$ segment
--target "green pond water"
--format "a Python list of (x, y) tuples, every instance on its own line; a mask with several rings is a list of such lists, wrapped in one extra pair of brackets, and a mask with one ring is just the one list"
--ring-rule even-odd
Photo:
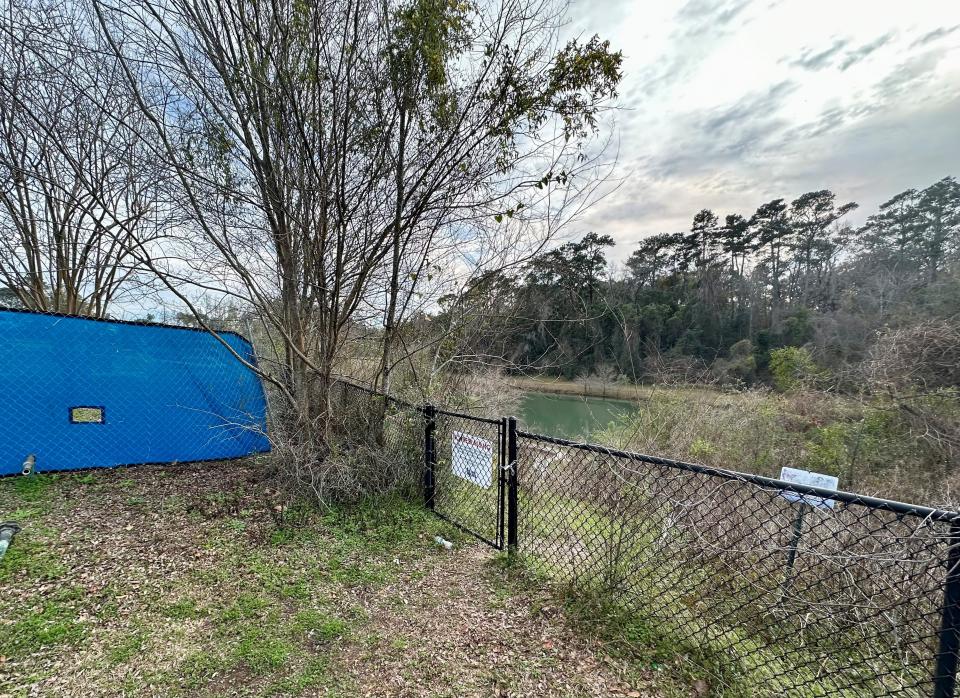
[(521, 426), (524, 430), (568, 439), (585, 441), (590, 439), (593, 434), (603, 429), (611, 422), (635, 410), (635, 405), (631, 401), (602, 398), (568, 396), (534, 392), (526, 392), (522, 397), (517, 416)]

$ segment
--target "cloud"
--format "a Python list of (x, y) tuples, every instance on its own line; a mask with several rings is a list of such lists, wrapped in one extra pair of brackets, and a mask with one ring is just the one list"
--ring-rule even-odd
[[(628, 193), (624, 196), (617, 194), (612, 195), (603, 207), (599, 208), (590, 218), (591, 222), (601, 230), (605, 230), (612, 224), (628, 221), (638, 221), (655, 219), (661, 217), (671, 217), (676, 213), (667, 200), (657, 197), (637, 196), (638, 192), (652, 191), (656, 189), (657, 185), (654, 181), (646, 179), (641, 182), (634, 182), (634, 186), (627, 189)], [(638, 227), (637, 233), (646, 232)]]
[(745, 10), (751, 6), (750, 0), (689, 0), (670, 16), (669, 44), (670, 49), (640, 68), (630, 82), (634, 85), (635, 94), (648, 99), (656, 97), (688, 79), (696, 72), (703, 61), (707, 60), (717, 45), (736, 33), (750, 19), (744, 16)]
[(889, 43), (894, 36), (894, 32), (889, 32), (853, 50), (846, 53), (843, 60), (839, 66), (841, 71), (845, 71), (863, 60), (885, 45)]
[(956, 174), (960, 155), (960, 144), (955, 137), (956, 124), (960, 122), (960, 95), (917, 111), (908, 105), (876, 113), (817, 142), (800, 142), (784, 154), (793, 159), (793, 166), (784, 172), (778, 183), (789, 196), (818, 187), (817, 182), (836, 191), (840, 199), (857, 201), (862, 206), (856, 215), (864, 217), (872, 213), (879, 204), (899, 192), (912, 187), (924, 187), (949, 174)]
[(960, 117), (960, 43), (960, 4), (931, 0), (871, 4), (867, 13), (859, 3), (816, 0), (794, 3), (765, 0), (689, 0), (655, 3), (644, 0), (609, 0), (599, 12), (589, 0), (573, 0), (583, 4), (591, 33), (597, 32), (625, 50), (623, 110), (620, 115), (620, 186), (580, 219), (576, 228), (608, 233), (621, 242), (612, 257), (626, 258), (639, 239), (648, 234), (688, 229), (694, 212), (708, 206), (719, 215), (736, 212), (749, 214), (766, 201), (830, 187), (843, 200), (862, 204), (851, 220), (871, 214), (878, 204), (905, 188), (926, 186), (948, 174), (960, 174), (960, 139), (955, 138)]
[(840, 71), (844, 71), (859, 63), (890, 42), (896, 34), (892, 31), (886, 33), (845, 52), (851, 41), (849, 38), (835, 39), (828, 47), (819, 49), (806, 48), (798, 58), (787, 61), (788, 65), (810, 71), (818, 71), (835, 65), (835, 59), (842, 58), (836, 66)]
[(790, 81), (781, 81), (762, 92), (739, 99), (730, 105), (705, 114), (703, 119), (699, 124), (709, 137), (719, 137), (726, 134), (730, 135), (731, 130), (739, 131), (745, 123), (749, 123), (759, 117), (763, 117), (775, 112), (781, 107), (786, 97), (796, 89), (796, 84)]
[(813, 120), (795, 127), (787, 135), (788, 140), (803, 140), (818, 137), (829, 133), (841, 127), (847, 122), (851, 115), (856, 113), (856, 109), (833, 106), (828, 108)]
[(750, 4), (748, 0), (690, 0), (681, 7), (676, 16), (677, 22), (685, 36), (690, 37), (709, 32), (722, 31), (736, 20)]
[(792, 81), (782, 81), (761, 92), (747, 95), (731, 103), (711, 109), (691, 112), (678, 118), (680, 128), (677, 138), (666, 144), (665, 153), (649, 163), (648, 168), (655, 177), (667, 177), (686, 172), (704, 172), (745, 159), (769, 145), (769, 141), (782, 131), (785, 123), (780, 113), (786, 100), (797, 87)]
[(789, 61), (789, 65), (807, 70), (816, 71), (827, 67), (831, 65), (834, 58), (849, 44), (847, 38), (834, 41), (832, 45), (825, 49), (820, 50), (806, 49), (799, 58)]
[(895, 107), (911, 93), (921, 94), (924, 87), (936, 80), (936, 71), (945, 54), (941, 51), (933, 51), (914, 56), (906, 61), (897, 64), (885, 75), (873, 84), (865, 97), (851, 101), (843, 106), (832, 105), (823, 110), (816, 118), (791, 128), (785, 138), (790, 141), (811, 139), (826, 135), (874, 114), (881, 113)]
[(940, 27), (932, 31), (928, 32), (913, 42), (910, 46), (911, 49), (916, 48), (920, 48), (952, 34), (960, 28), (960, 24), (949, 27)]
[(936, 77), (936, 70), (946, 54), (944, 49), (930, 51), (914, 56), (899, 64), (881, 80), (876, 85), (873, 92), (874, 102), (879, 105), (887, 105), (902, 99), (908, 99), (911, 94), (916, 95), (918, 90)]

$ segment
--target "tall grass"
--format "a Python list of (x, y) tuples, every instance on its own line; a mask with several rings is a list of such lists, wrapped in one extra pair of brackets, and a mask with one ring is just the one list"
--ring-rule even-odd
[(652, 393), (648, 399), (636, 402), (636, 410), (612, 423), (594, 436), (596, 441), (612, 447), (762, 475), (777, 477), (782, 467), (800, 468), (838, 476), (841, 489), (950, 509), (960, 503), (960, 479), (938, 451), (921, 436), (895, 407), (878, 398), (863, 400), (815, 391), (784, 395), (758, 389), (736, 393), (716, 393), (670, 389)]

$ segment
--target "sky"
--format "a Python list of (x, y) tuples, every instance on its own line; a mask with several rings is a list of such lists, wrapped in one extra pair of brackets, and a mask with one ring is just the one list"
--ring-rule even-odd
[(842, 202), (856, 201), (861, 207), (849, 220), (857, 225), (880, 204), (904, 189), (925, 187), (947, 175), (960, 175), (960, 0), (573, 0), (567, 33), (588, 37), (596, 33), (624, 52), (623, 76), (615, 118), (618, 144), (617, 188), (591, 208), (573, 229), (580, 235), (591, 230), (612, 235), (618, 244), (611, 257), (622, 260), (629, 255), (636, 241), (652, 233), (687, 230), (695, 212), (708, 207), (721, 216), (736, 212), (749, 216), (759, 205), (776, 197), (790, 200), (807, 191), (830, 188)]

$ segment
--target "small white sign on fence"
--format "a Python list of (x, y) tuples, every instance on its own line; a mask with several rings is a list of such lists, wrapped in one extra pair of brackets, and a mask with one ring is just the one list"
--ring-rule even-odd
[[(780, 479), (790, 483), (836, 490), (839, 482), (837, 477), (804, 470), (787, 467), (782, 467)], [(834, 508), (836, 501), (809, 494), (803, 494), (782, 489), (781, 496), (790, 501), (797, 502), (802, 502), (818, 508)]]
[(455, 430), (452, 434), (452, 459), (451, 468), (454, 475), (486, 489), (491, 487), (493, 480), (493, 443), (485, 439)]

